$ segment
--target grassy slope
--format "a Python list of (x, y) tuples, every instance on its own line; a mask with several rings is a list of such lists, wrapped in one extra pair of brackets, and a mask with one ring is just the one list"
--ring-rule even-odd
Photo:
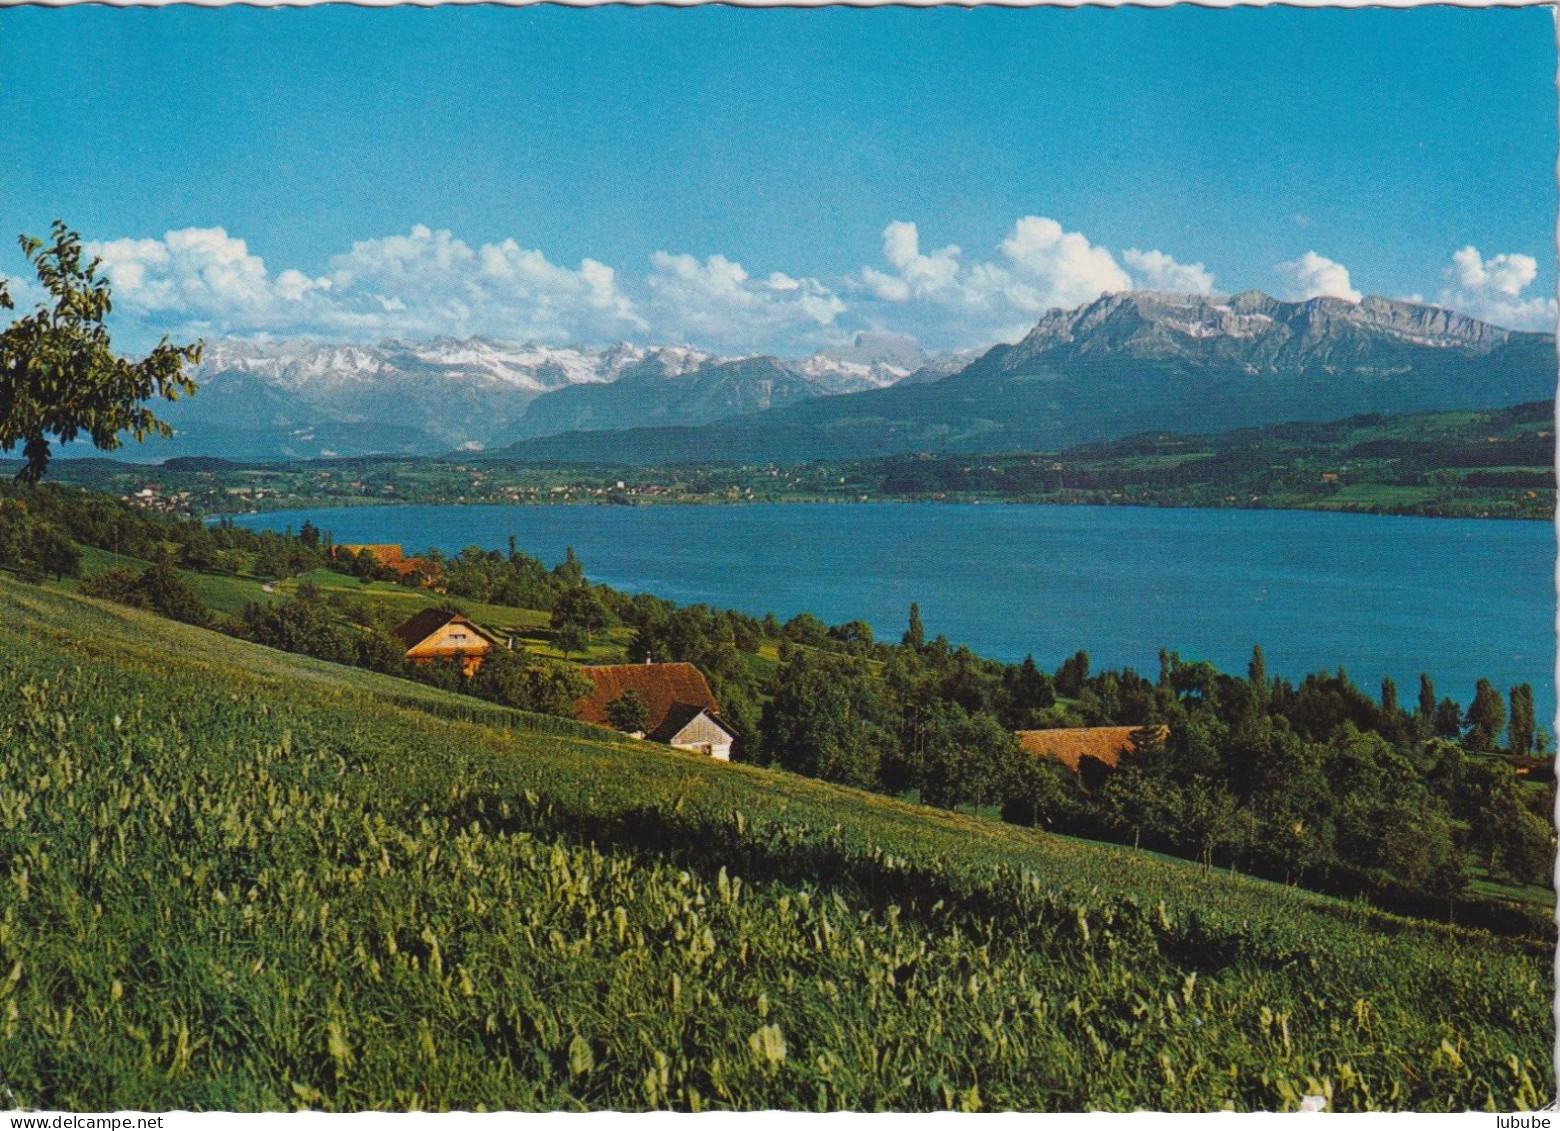
[(587, 647), (585, 652), (566, 655), (552, 643), (550, 615), (546, 611), (479, 602), (463, 597), (451, 597), (387, 582), (362, 583), (352, 577), (325, 570), (317, 570), (277, 584), (277, 593), (285, 597), (295, 593), (300, 580), (312, 581), (329, 596), (342, 595), (363, 597), (374, 604), (394, 610), (398, 617), (408, 618), (424, 608), (453, 604), (479, 624), (501, 636), (511, 634), (531, 653), (554, 659), (568, 659), (581, 663), (604, 663), (620, 659), (632, 636), (631, 630), (619, 627), (598, 635)]
[[(216, 613), (234, 615), (247, 603), (273, 604), (281, 595), (275, 592), (267, 593), (259, 579), (202, 573), (181, 568), (180, 574), (203, 604)], [(93, 577), (116, 568), (130, 569), (139, 572), (146, 569), (150, 563), (145, 560), (88, 546), (81, 546), (81, 577), (61, 581), (54, 587), (73, 591), (78, 588), (82, 579)]]
[(410, 616), (424, 608), (452, 601), (465, 609), (468, 615), (483, 625), (506, 629), (527, 630), (546, 628), (551, 620), (545, 612), (484, 603), (462, 598), (444, 597), (423, 589), (412, 588), (388, 582), (360, 582), (355, 578), (332, 571), (323, 569), (304, 574), (301, 578), (282, 582), (279, 588), (285, 595), (294, 592), (300, 580), (312, 581), (328, 594), (360, 595)]
[(757, 768), (720, 765), (565, 722), (539, 719), (396, 680), (286, 655), (81, 598), (0, 579), (0, 980), (0, 1042), (9, 1079), (25, 1103), (73, 1108), (652, 1107), (1293, 1107), (1300, 1092), (1327, 1091), (1336, 1107), (1533, 1107), (1552, 1092), (1552, 981), (1546, 948), (1407, 921), (1310, 894), (1158, 858), (907, 805)]
[[(517, 608), (448, 597), (387, 582), (362, 582), (351, 576), (323, 569), (273, 583), (269, 593), (260, 579), (179, 570), (202, 604), (216, 614), (235, 615), (248, 603), (272, 604), (295, 595), (301, 581), (311, 581), (329, 596), (356, 596), (393, 611), (406, 619), (425, 608), (454, 602), (482, 626), (501, 633), (512, 632), (534, 653), (555, 658), (566, 658), (550, 642), (550, 617), (545, 611)], [(81, 577), (56, 582), (50, 587), (68, 591), (78, 590), (81, 580), (121, 567), (141, 571), (149, 565), (148, 561), (83, 545)], [(591, 644), (583, 657), (575, 653), (573, 659), (592, 663), (617, 655), (627, 643), (630, 633), (621, 629), (610, 632)]]

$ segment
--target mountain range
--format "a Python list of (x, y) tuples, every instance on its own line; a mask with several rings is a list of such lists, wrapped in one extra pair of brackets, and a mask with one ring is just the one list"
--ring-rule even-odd
[(1385, 299), (1281, 301), (1253, 291), (1227, 297), (1130, 292), (1044, 315), (1023, 340), (976, 353), (929, 355), (912, 339), (873, 332), (804, 359), (718, 356), (686, 345), (571, 347), (508, 343), (481, 337), (367, 345), (226, 341), (211, 344), (196, 375), (199, 395), (160, 408), (176, 436), (136, 447), (136, 459), (205, 455), (252, 461), (383, 454), (434, 455), (460, 451), (476, 458), (579, 462), (778, 461), (861, 457), (902, 452), (1050, 450), (1152, 430), (1208, 432), (1286, 421), (1334, 419), (1355, 414), (1499, 407), (1553, 396), (1556, 376), (1554, 335), (1509, 331), (1442, 308)]
[(930, 365), (939, 376), (949, 365), (948, 356), (928, 356), (910, 338), (862, 333), (851, 343), (798, 361), (766, 357), (724, 358), (683, 345), (645, 347), (623, 344), (600, 348), (514, 344), (483, 337), (358, 345), (224, 340), (211, 344), (195, 373), (199, 394), (158, 409), (177, 434), (136, 448), (137, 458), (212, 455), (241, 460), (322, 458), (371, 454), (440, 454), (454, 450), (474, 450), (575, 430), (624, 428), (659, 423), (698, 425), (817, 397), (885, 387)]
[(578, 383), (537, 398), (520, 418), (493, 442), (497, 445), (577, 431), (617, 431), (654, 426), (684, 426), (705, 424), (789, 405), (820, 396), (842, 395), (888, 387), (914, 375), (931, 379), (944, 376), (972, 360), (973, 355), (929, 356), (911, 339), (892, 335), (861, 333), (851, 345), (833, 348), (797, 362), (762, 356), (726, 360), (712, 359), (683, 373), (662, 375), (646, 372), (627, 372), (609, 383)]
[(1551, 397), (1557, 384), (1554, 335), (1506, 330), (1438, 307), (1371, 297), (1356, 303), (1328, 297), (1288, 303), (1254, 292), (1222, 297), (1133, 292), (1107, 295), (1074, 310), (1048, 312), (1020, 342), (996, 346), (952, 375), (934, 381), (906, 380), (884, 389), (794, 403), (700, 427), (639, 428), (611, 434), (574, 432), (517, 443), (489, 455), (518, 460), (665, 463), (692, 458), (751, 462), (860, 457), (904, 452), (1049, 450), (1148, 431), (1221, 431), (1285, 421), (1319, 421), (1361, 414), (1501, 407)]

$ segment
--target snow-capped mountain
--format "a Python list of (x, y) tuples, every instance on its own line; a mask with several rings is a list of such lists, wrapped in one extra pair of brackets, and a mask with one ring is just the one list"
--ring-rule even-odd
[(195, 374), (200, 394), (166, 407), (162, 414), (176, 430), (175, 438), (146, 445), (138, 451), (149, 458), (197, 454), (249, 460), (332, 457), (380, 453), (429, 454), (466, 450), (577, 428), (624, 428), (673, 421), (701, 424), (806, 398), (885, 387), (933, 360), (908, 338), (862, 333), (851, 344), (798, 361), (762, 357), (724, 358), (686, 345), (586, 347), (504, 342), (485, 337), (387, 341), (374, 345), (279, 341), (220, 340), (210, 343)]
[(672, 376), (692, 371), (714, 359), (712, 355), (687, 346), (640, 347), (621, 343), (601, 349), (506, 343), (482, 337), (464, 339), (439, 338), (423, 342), (391, 340), (376, 346), (298, 342), (255, 342), (225, 339), (209, 346), (196, 375), (201, 380), (238, 372), (263, 377), (274, 386), (309, 395), (361, 385), (378, 387), (407, 377), (440, 376), (456, 382), (497, 387), (535, 396), (574, 384), (611, 382), (627, 373)]
[(1288, 303), (1252, 291), (1228, 297), (1137, 292), (1107, 295), (1072, 310), (1051, 310), (1020, 342), (996, 346), (951, 374), (932, 380), (931, 366), (884, 389), (780, 405), (701, 429), (640, 428), (630, 433), (579, 432), (520, 442), (503, 453), (514, 458), (662, 463), (691, 448), (707, 459), (740, 462), (862, 457), (914, 451), (1056, 451), (1077, 444), (1149, 432), (1207, 433), (1293, 421), (1325, 421), (1355, 415), (1503, 407), (1553, 396), (1557, 361), (1554, 335), (1506, 330), (1443, 308), (1371, 296), (1354, 303), (1330, 297)]
[(934, 359), (922, 349), (914, 338), (889, 333), (858, 332), (850, 344), (828, 348), (796, 364), (794, 368), (798, 374), (826, 386), (829, 392), (846, 393), (887, 387), (926, 367)]
[(945, 356), (927, 354), (913, 338), (883, 333), (861, 332), (848, 344), (827, 349), (802, 360), (786, 360), (764, 356), (708, 361), (683, 373), (658, 375), (627, 371), (610, 384), (574, 385), (537, 398), (518, 422), (495, 439), (493, 446), (570, 432), (619, 431), (663, 425), (681, 427), (707, 424), (820, 397), (881, 389), (940, 368)]

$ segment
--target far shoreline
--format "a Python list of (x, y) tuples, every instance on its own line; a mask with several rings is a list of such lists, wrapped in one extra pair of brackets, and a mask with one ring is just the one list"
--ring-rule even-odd
[[(1208, 435), (1145, 434), (1056, 450), (961, 452), (937, 450), (796, 460), (675, 459), (664, 463), (587, 459), (517, 460), (488, 452), (244, 459), (239, 451), (226, 456), (174, 456), (146, 464), (84, 455), (59, 459), (55, 480), (103, 492), (146, 509), (188, 517), (414, 503), (437, 505), (726, 505), (750, 503), (867, 503), (1135, 507), (1157, 509), (1293, 511), (1413, 517), (1555, 521), (1556, 495), (1553, 401), (1541, 401), (1496, 410), (1357, 417), (1332, 422), (1273, 425)], [(0, 459), (1, 473), (21, 463)]]
[(1423, 513), (1402, 509), (1369, 509), (1361, 507), (1295, 506), (1269, 506), (1248, 503), (1223, 505), (1129, 500), (961, 497), (878, 496), (859, 498), (797, 497), (740, 499), (712, 498), (656, 499), (625, 504), (604, 499), (528, 500), (367, 499), (360, 501), (326, 498), (289, 501), (282, 505), (244, 510), (210, 511), (197, 516), (207, 524), (225, 519), (291, 512), (384, 510), (417, 506), (471, 508), (611, 508), (616, 507), (669, 508), (771, 506), (837, 506), (856, 507), (869, 505), (1082, 507), (1160, 511), (1282, 512), (1438, 521), (1556, 522), (1557, 514), (1540, 515)]

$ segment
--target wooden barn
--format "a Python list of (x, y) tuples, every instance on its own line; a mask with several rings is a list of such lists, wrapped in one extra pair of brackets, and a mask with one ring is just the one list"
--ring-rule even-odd
[(635, 691), (648, 708), (648, 723), (642, 737), (725, 761), (730, 759), (734, 733), (719, 719), (719, 707), (702, 673), (690, 663), (668, 663), (660, 664), (585, 666), (579, 670), (593, 682), (593, 692), (574, 705), (577, 719), (606, 727), (611, 725), (607, 706), (628, 691)]
[(406, 657), (416, 663), (428, 663), (442, 658), (460, 657), (464, 675), (473, 676), (486, 657), (499, 643), (492, 635), (463, 616), (434, 609), (425, 609), (395, 629), (394, 634), (406, 648)]
[[(1076, 773), (1080, 772), (1086, 760), (1091, 760), (1106, 768), (1115, 768), (1123, 755), (1132, 749), (1132, 735), (1141, 728), (1131, 726), (1017, 731), (1016, 735), (1022, 748), (1032, 754), (1061, 762)], [(1158, 727), (1161, 739), (1168, 736), (1168, 728)]]

